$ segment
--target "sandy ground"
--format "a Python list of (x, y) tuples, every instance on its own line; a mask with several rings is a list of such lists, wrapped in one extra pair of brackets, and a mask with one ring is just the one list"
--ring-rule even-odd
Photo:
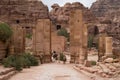
[(25, 69), (19, 73), (9, 79), (10, 80), (90, 80), (89, 78), (84, 75), (80, 73), (73, 69), (72, 64), (64, 64), (58, 63), (60, 64), (56, 63), (51, 63), (49, 64), (44, 64), (36, 67), (32, 67), (29, 69)]

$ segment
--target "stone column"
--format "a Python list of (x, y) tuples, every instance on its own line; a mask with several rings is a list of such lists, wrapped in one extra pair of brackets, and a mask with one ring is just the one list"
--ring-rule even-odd
[(70, 28), (70, 46), (71, 60), (70, 62), (73, 63), (78, 63), (79, 61), (79, 57), (80, 51), (82, 47), (81, 48), (82, 44), (81, 46), (82, 41), (81, 43), (82, 39), (82, 36), (81, 38), (83, 24), (82, 17), (82, 11), (80, 10), (75, 10), (71, 12), (69, 24)]
[(17, 54), (23, 53), (25, 49), (25, 39), (24, 28), (23, 30), (22, 26), (18, 25), (14, 25), (16, 24), (12, 25), (13, 27), (12, 26), (13, 32), (13, 33), (11, 41), (11, 45), (15, 46), (14, 47), (14, 52)]
[(9, 53), (11, 55), (15, 54), (14, 53), (14, 46), (12, 45), (10, 45), (9, 50), (10, 50)]
[(106, 44), (105, 49), (105, 55), (108, 56), (112, 56), (112, 37), (106, 37), (105, 40)]
[(50, 19), (39, 19), (37, 22), (36, 26), (33, 30), (33, 43), (34, 55), (38, 56), (42, 56), (40, 55), (45, 56), (43, 58), (43, 62), (47, 63), (45, 62), (51, 62), (51, 52), (50, 54), (51, 50), (51, 23)]
[(82, 64), (86, 61), (84, 60), (87, 60), (87, 54), (88, 56), (87, 51), (87, 40), (88, 42), (87, 36), (88, 38), (87, 25), (85, 24), (83, 24), (82, 31), (82, 45), (81, 43), (82, 47), (81, 50), (79, 51), (81, 51), (79, 55), (79, 63)]
[(105, 43), (104, 45), (105, 42), (103, 37), (99, 37), (99, 48), (98, 57), (98, 61), (101, 61), (102, 56), (104, 56), (105, 50)]
[(102, 33), (101, 35), (100, 33), (99, 40), (99, 45), (98, 49), (99, 47), (98, 54), (98, 61), (101, 61), (103, 56), (105, 55), (105, 37), (108, 36), (104, 33)]

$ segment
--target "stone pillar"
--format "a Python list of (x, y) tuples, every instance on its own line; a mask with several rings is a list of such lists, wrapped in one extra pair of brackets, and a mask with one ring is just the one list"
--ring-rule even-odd
[(36, 48), (36, 44), (35, 46), (36, 40), (36, 36), (35, 31), (35, 27), (33, 27), (33, 42), (32, 49), (34, 53), (34, 55), (37, 55)]
[(71, 14), (70, 19), (70, 23), (69, 21), (70, 27), (70, 46), (71, 60), (72, 63), (82, 63), (82, 65), (87, 58), (87, 26), (88, 25), (84, 24), (82, 16), (84, 16), (82, 14), (82, 10), (74, 10)]
[(105, 37), (108, 36), (104, 33), (102, 34), (100, 34), (99, 39), (99, 44), (98, 57), (98, 61), (101, 61), (103, 56), (105, 55)]
[(50, 54), (51, 50), (51, 21), (48, 19), (39, 19), (37, 22), (36, 26), (33, 30), (33, 47), (34, 55), (38, 56), (42, 56), (40, 55), (44, 56), (43, 61), (43, 62), (47, 63), (45, 62), (51, 62), (51, 52)]
[(44, 26), (43, 24), (44, 28), (43, 26), (44, 32), (44, 49), (43, 47), (44, 51), (44, 53), (45, 59), (44, 57), (44, 62), (51, 62), (51, 21), (48, 19), (44, 19)]
[(13, 24), (15, 25), (12, 25), (13, 33), (11, 40), (11, 45), (15, 46), (14, 47), (14, 52), (17, 54), (23, 53), (25, 50), (25, 31), (22, 27), (22, 26), (15, 24), (17, 25)]
[(105, 50), (105, 43), (104, 45), (105, 42), (103, 37), (99, 37), (99, 50), (98, 57), (98, 61), (101, 61), (102, 56), (104, 56)]
[(5, 58), (6, 52), (6, 44), (1, 41), (0, 42), (0, 61)]
[(70, 28), (70, 46), (71, 60), (70, 62), (72, 63), (76, 63), (74, 62), (78, 63), (79, 61), (79, 57), (81, 46), (82, 37), (81, 39), (82, 30), (81, 30), (83, 26), (82, 15), (82, 11), (80, 10), (73, 10), (75, 11), (71, 12), (69, 24)]
[(10, 50), (9, 53), (11, 55), (15, 54), (14, 53), (14, 46), (12, 45), (10, 45), (9, 50)]
[(79, 63), (82, 64), (83, 64), (86, 59), (87, 61), (87, 55), (88, 57), (87, 50), (87, 40), (88, 42), (87, 36), (88, 38), (87, 25), (85, 24), (83, 24), (82, 31), (82, 47), (80, 51), (81, 51), (80, 55), (79, 56)]
[(112, 52), (112, 37), (106, 37), (105, 40), (106, 44), (105, 49), (105, 56), (109, 56), (108, 57), (113, 55)]

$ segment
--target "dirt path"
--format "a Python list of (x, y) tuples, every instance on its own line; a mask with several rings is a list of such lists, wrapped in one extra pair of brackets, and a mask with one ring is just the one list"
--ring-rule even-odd
[(25, 69), (21, 72), (17, 74), (10, 79), (8, 80), (91, 80), (89, 79), (85, 76), (82, 74), (81, 74), (72, 68), (72, 65), (68, 64), (60, 64), (56, 63), (52, 63), (50, 64), (45, 64), (35, 67), (33, 67), (29, 69)]

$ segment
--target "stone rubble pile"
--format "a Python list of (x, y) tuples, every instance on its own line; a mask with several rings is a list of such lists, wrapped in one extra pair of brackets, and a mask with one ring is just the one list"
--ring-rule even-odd
[[(97, 65), (89, 67), (87, 67), (83, 65), (78, 64), (74, 66), (74, 68), (81, 72), (83, 72), (88, 76), (92, 78), (93, 77), (99, 78), (97, 77), (99, 77), (107, 79), (111, 79), (115, 77), (117, 75), (119, 75), (120, 71), (120, 64), (118, 61), (117, 63), (113, 62), (108, 62), (110, 63), (104, 62), (98, 62)], [(98, 80), (97, 78), (96, 80)]]

